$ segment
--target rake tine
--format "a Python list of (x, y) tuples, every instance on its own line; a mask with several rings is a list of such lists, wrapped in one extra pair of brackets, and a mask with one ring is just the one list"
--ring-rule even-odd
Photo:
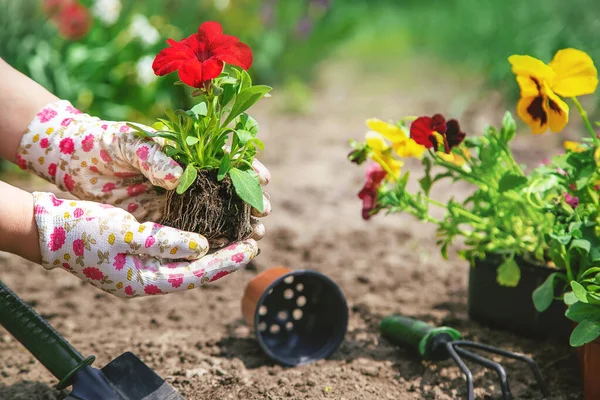
[(455, 350), (453, 346), (453, 342), (446, 343), (446, 348), (448, 352), (451, 357), (457, 364), (466, 377), (467, 385), (468, 400), (474, 400), (474, 389), (472, 373), (465, 363), (462, 360)]
[(550, 397), (550, 392), (544, 379), (536, 363), (531, 358), (524, 355), (504, 350), (484, 344), (467, 341), (460, 340), (453, 342), (453, 344), (465, 347), (470, 347), (482, 350), (509, 358), (524, 362), (529, 366), (538, 384), (543, 395), (546, 397)]
[(500, 364), (483, 357), (479, 355), (466, 350), (459, 347), (455, 347), (456, 352), (461, 355), (465, 358), (474, 362), (482, 365), (487, 368), (494, 369), (499, 376), (504, 400), (512, 400), (512, 395), (509, 387), (507, 375), (504, 369)]

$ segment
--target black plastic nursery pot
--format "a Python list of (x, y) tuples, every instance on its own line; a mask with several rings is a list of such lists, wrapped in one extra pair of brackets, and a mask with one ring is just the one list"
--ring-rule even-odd
[(248, 283), (242, 301), (242, 313), (249, 326), (253, 327), (260, 347), (274, 361), (287, 366), (296, 366), (310, 363), (320, 359), (327, 358), (335, 352), (344, 339), (347, 329), (349, 315), (346, 300), (340, 288), (327, 276), (311, 270), (293, 270), (283, 267), (273, 267), (259, 274)]
[(507, 330), (521, 335), (535, 338), (552, 337), (563, 339), (568, 339), (573, 328), (572, 322), (565, 317), (566, 306), (561, 300), (555, 300), (547, 310), (540, 313), (535, 309), (532, 298), (533, 291), (542, 284), (551, 273), (556, 272), (556, 269), (530, 263), (521, 259), (517, 260), (521, 273), (521, 279), (516, 287), (507, 287), (497, 284), (497, 268), (502, 264), (502, 257), (492, 256), (482, 260), (477, 260), (474, 266), (470, 267), (468, 293), (468, 311), (471, 319), (494, 328)]

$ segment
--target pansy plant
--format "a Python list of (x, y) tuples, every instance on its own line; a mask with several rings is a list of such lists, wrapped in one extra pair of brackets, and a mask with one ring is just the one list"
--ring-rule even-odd
[[(598, 83), (597, 71), (590, 57), (580, 50), (566, 49), (558, 51), (549, 65), (530, 56), (514, 55), (508, 58), (521, 90), (521, 97), (517, 105), (517, 113), (536, 135), (547, 131), (560, 132), (568, 122), (569, 105), (559, 96), (570, 98), (583, 119), (589, 138), (580, 142), (565, 142), (566, 153), (554, 157), (551, 162), (525, 173), (525, 168), (515, 161), (509, 146), (515, 135), (516, 125), (510, 113), (506, 113), (500, 129), (490, 126), (479, 136), (466, 136), (455, 119), (446, 120), (442, 115), (407, 117), (396, 123), (368, 120), (369, 131), (364, 142), (353, 142), (349, 159), (358, 164), (369, 162), (366, 175), (366, 182), (358, 196), (363, 202), (362, 218), (368, 219), (379, 212), (408, 212), (423, 221), (437, 224), (437, 243), (446, 257), (450, 245), (459, 237), (463, 239), (463, 249), (459, 253), (470, 261), (493, 254), (502, 256), (504, 260), (497, 270), (497, 280), (501, 285), (516, 286), (520, 279), (520, 270), (516, 259), (520, 258), (554, 267), (556, 271), (533, 295), (535, 306), (542, 312), (553, 302), (556, 288), (570, 306), (567, 316), (579, 324), (573, 333), (571, 343), (576, 346), (600, 337), (600, 245), (599, 232), (600, 149), (597, 133), (576, 97), (594, 92)], [(443, 179), (468, 183), (473, 189), (464, 200), (438, 201), (431, 196), (433, 187)], [(400, 173), (405, 157), (414, 157), (421, 160), (423, 172), (416, 192), (408, 191), (409, 172)], [(443, 209), (442, 217), (433, 208)]]

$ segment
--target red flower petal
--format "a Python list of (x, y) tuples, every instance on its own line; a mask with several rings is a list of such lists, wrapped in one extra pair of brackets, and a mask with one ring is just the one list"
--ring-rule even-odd
[(208, 21), (201, 24), (198, 30), (198, 35), (201, 40), (205, 40), (209, 42), (213, 41), (219, 38), (223, 33), (222, 26), (217, 22), (212, 21)]
[(444, 135), (446, 134), (447, 127), (445, 118), (440, 114), (436, 114), (432, 117), (431, 128), (432, 130)]
[(186, 84), (190, 86), (198, 88), (202, 86), (203, 80), (203, 64), (196, 58), (194, 58), (189, 60), (184, 64), (180, 67), (178, 73), (181, 80)]
[(204, 81), (208, 80), (213, 79), (219, 76), (223, 70), (224, 66), (224, 62), (214, 57), (213, 57), (203, 62), (202, 61), (203, 77)]
[(458, 121), (454, 119), (447, 121), (447, 128), (446, 137), (448, 144), (449, 148), (451, 149), (461, 144), (466, 136), (466, 133), (462, 132), (459, 125)]
[(247, 70), (250, 68), (253, 62), (253, 57), (252, 52), (249, 46), (236, 40), (236, 43), (229, 45), (219, 47), (213, 50), (213, 53), (215, 57), (229, 64), (235, 65)]
[(432, 148), (434, 145), (434, 141), (432, 141), (433, 136), (432, 123), (432, 118), (428, 117), (418, 117), (411, 125), (410, 132), (410, 136), (415, 142), (428, 148)]
[(158, 54), (153, 62), (152, 67), (156, 75), (161, 76), (171, 73), (178, 69), (186, 62), (192, 59), (196, 58), (195, 54), (192, 48), (190, 48), (186, 39), (182, 40), (182, 42), (177, 42), (172, 39), (168, 39), (167, 42), (171, 47), (165, 48)]

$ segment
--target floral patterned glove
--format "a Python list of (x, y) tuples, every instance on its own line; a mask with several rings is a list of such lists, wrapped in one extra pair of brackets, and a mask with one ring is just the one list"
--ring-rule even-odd
[[(233, 244), (211, 254), (207, 254), (208, 244), (203, 236), (148, 222), (139, 224), (133, 215), (122, 209), (103, 204), (85, 201), (58, 200), (52, 193), (34, 192), (34, 212), (39, 234), (39, 240), (43, 266), (48, 269), (61, 267), (83, 280), (107, 292), (119, 297), (131, 297), (156, 294), (163, 294), (191, 289), (208, 282), (212, 282), (246, 265), (258, 252), (257, 243), (251, 239)], [(167, 259), (186, 259), (191, 261), (162, 262)]]
[(153, 184), (168, 189), (175, 189), (183, 169), (174, 161), (161, 152), (159, 144), (134, 135), (134, 131), (123, 122), (104, 121), (82, 113), (65, 100), (59, 100), (44, 107), (30, 124), (21, 141), (18, 157), (18, 163), (21, 168), (32, 170), (43, 178), (81, 199), (111, 204), (127, 210), (142, 220), (157, 220), (160, 216), (163, 204)]
[[(164, 195), (158, 193), (154, 185), (170, 190), (176, 188), (183, 171), (179, 165), (161, 151), (161, 143), (138, 137), (125, 122), (104, 121), (82, 113), (65, 100), (59, 100), (45, 106), (30, 124), (21, 141), (17, 162), (21, 168), (32, 170), (38, 175), (79, 198), (113, 205), (126, 210), (140, 220), (159, 221), (164, 207)], [(267, 185), (270, 179), (270, 173), (257, 159), (253, 165), (262, 186)], [(252, 215), (259, 218), (268, 215), (271, 209), (269, 199), (264, 196), (264, 212), (253, 209)], [(254, 238), (258, 240), (264, 235), (264, 226), (257, 220), (253, 218)], [(143, 129), (152, 130), (152, 128), (140, 125)]]

